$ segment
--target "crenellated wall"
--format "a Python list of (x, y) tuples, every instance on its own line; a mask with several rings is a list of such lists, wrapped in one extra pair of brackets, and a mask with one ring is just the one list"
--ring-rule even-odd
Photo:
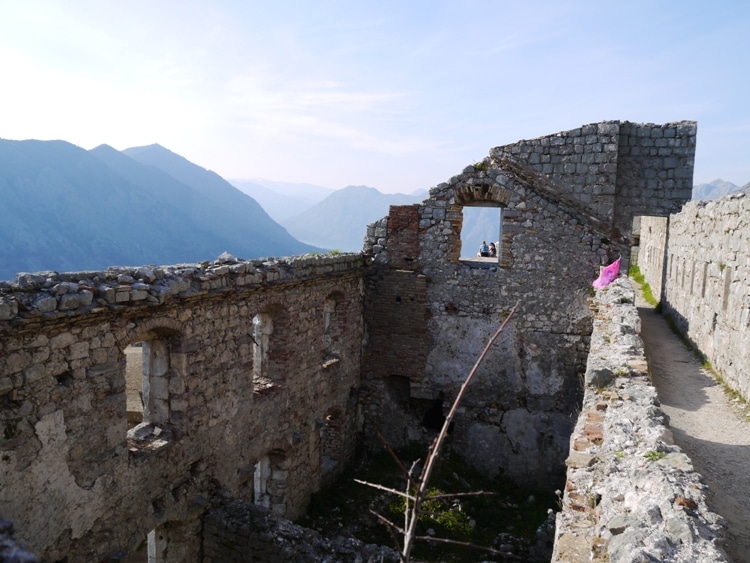
[[(239, 262), (227, 256), (213, 263), (160, 268), (118, 269), (78, 274), (20, 275), (17, 283), (3, 287), (0, 328), (0, 514), (14, 522), (18, 535), (46, 560), (93, 561), (143, 549), (150, 531), (168, 547), (171, 560), (199, 561), (201, 518), (217, 490), (267, 506), (275, 513), (292, 518), (300, 514), (321, 482), (341, 470), (354, 451), (360, 424), (356, 408), (361, 358), (362, 324), (362, 255)], [(151, 409), (140, 413), (140, 424), (129, 430), (126, 418), (128, 346), (141, 341), (144, 387), (137, 389)], [(265, 328), (259, 331), (253, 320), (260, 315)]]

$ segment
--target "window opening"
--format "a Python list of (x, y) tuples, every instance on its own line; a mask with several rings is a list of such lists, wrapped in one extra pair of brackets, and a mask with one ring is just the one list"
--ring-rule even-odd
[(143, 394), (143, 353), (142, 342), (137, 342), (129, 345), (125, 348), (126, 364), (126, 416), (129, 429), (144, 421)]
[(288, 340), (289, 326), (289, 315), (283, 306), (273, 305), (254, 316), (252, 320), (253, 358), (253, 366), (252, 370), (254, 393), (258, 394), (284, 383), (290, 350)]
[(341, 346), (345, 329), (343, 321), (344, 316), (343, 311), (344, 305), (340, 294), (332, 294), (324, 301), (323, 316), (323, 329), (324, 367), (329, 367), (336, 364), (341, 359)]
[(268, 490), (268, 481), (271, 472), (270, 465), (270, 460), (268, 456), (264, 456), (259, 462), (255, 464), (254, 481), (254, 503), (270, 510), (271, 500)]
[(167, 563), (167, 537), (163, 529), (157, 528), (150, 531), (147, 537), (147, 541), (148, 563)]
[(273, 332), (273, 324), (271, 316), (266, 313), (259, 313), (253, 319), (253, 337), (254, 343), (253, 366), (253, 373), (254, 389), (258, 390), (272, 386), (272, 382), (268, 375), (269, 353), (270, 336)]
[(461, 245), (460, 260), (465, 261), (484, 262), (490, 264), (496, 264), (500, 261), (502, 234), (502, 209), (497, 206), (463, 206), (463, 218), (461, 230)]
[(286, 509), (284, 495), (287, 488), (287, 481), (289, 466), (289, 462), (284, 454), (278, 450), (274, 450), (268, 456), (264, 456), (259, 462), (255, 464), (253, 499), (255, 504), (271, 510), (276, 516), (284, 516)]
[(146, 340), (136, 342), (126, 347), (125, 351), (126, 359), (126, 410), (129, 428), (144, 423), (162, 425), (167, 423), (169, 418), (169, 400), (167, 379), (169, 371), (169, 353), (166, 343), (160, 340)]
[(334, 471), (339, 465), (342, 447), (342, 417), (339, 409), (333, 408), (326, 413), (321, 431), (321, 458), (322, 463), (321, 472), (324, 477)]
[(172, 436), (173, 424), (172, 415), (179, 417), (179, 413), (172, 413), (170, 390), (170, 378), (180, 376), (173, 369), (170, 358), (171, 350), (177, 345), (174, 335), (158, 332), (143, 333), (142, 337), (124, 348), (126, 366), (125, 371), (126, 416), (128, 430), (127, 437), (131, 446), (153, 450), (169, 443)]

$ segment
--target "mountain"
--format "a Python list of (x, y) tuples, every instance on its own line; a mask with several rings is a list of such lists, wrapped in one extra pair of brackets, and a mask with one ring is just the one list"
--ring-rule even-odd
[(0, 238), (0, 279), (12, 279), (17, 273), (47, 270), (70, 271), (105, 268), (111, 265), (173, 264), (213, 259), (225, 251), (243, 258), (300, 254), (317, 249), (298, 241), (271, 219), (253, 199), (237, 190), (218, 176), (157, 145), (130, 149), (133, 157), (105, 145), (87, 151), (64, 141), (13, 141), (0, 139)]
[(334, 190), (313, 184), (277, 182), (261, 179), (233, 179), (229, 182), (238, 189), (254, 198), (274, 220), (280, 222), (288, 218), (299, 214), (321, 201), (331, 194)]
[(367, 226), (387, 215), (390, 205), (404, 205), (416, 203), (423, 199), (421, 191), (411, 195), (403, 194), (383, 194), (374, 188), (365, 186), (349, 186), (333, 193), (325, 199), (303, 212), (281, 222), (294, 237), (313, 245), (329, 249), (337, 249), (343, 251), (361, 251)]
[(740, 189), (740, 187), (730, 182), (727, 182), (720, 179), (717, 179), (709, 183), (694, 185), (692, 195), (692, 200), (702, 200), (717, 199), (729, 194)]

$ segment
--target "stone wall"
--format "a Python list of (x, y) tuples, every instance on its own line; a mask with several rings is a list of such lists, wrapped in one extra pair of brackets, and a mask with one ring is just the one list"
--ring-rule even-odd
[[(45, 560), (119, 560), (151, 543), (175, 560), (197, 562), (200, 552), (201, 517), (218, 488), (292, 518), (300, 514), (325, 476), (340, 471), (354, 452), (361, 423), (357, 411), (362, 336), (362, 255), (245, 262), (228, 257), (198, 265), (133, 269), (113, 268), (103, 272), (25, 274), (0, 289), (0, 515), (13, 521), (19, 537)], [(129, 430), (126, 419), (126, 346), (142, 341), (144, 387), (139, 390), (148, 406), (140, 424)]]
[[(573, 414), (582, 396), (580, 383), (588, 352), (592, 315), (587, 303), (590, 286), (600, 267), (621, 255), (626, 269), (630, 246), (630, 228), (635, 210), (664, 215), (691, 196), (684, 188), (685, 180), (691, 181), (696, 127), (692, 122), (662, 126), (607, 122), (491, 150), (490, 156), (430, 191), (430, 197), (419, 205), (392, 207), (388, 217), (370, 226), (363, 251), (374, 258), (367, 277), (365, 320), (368, 343), (365, 353), (366, 437), (375, 445), (375, 429), (396, 446), (420, 438), (428, 442), (434, 431), (424, 416), (436, 406), (448, 407), (488, 339), (517, 301), (518, 314), (483, 363), (455, 422), (452, 447), (491, 476), (504, 473), (522, 481), (548, 484), (562, 479)], [(460, 256), (464, 207), (495, 207), (502, 216), (502, 236), (499, 258), (492, 260)], [(657, 195), (649, 179), (665, 179)], [(411, 339), (397, 327), (407, 322), (409, 334), (421, 337)]]
[(670, 216), (668, 230), (654, 228), (651, 236), (641, 233), (641, 247), (657, 257), (666, 239), (666, 260), (649, 270), (646, 279), (652, 288), (657, 287), (663, 271), (664, 285), (659, 293), (664, 313), (673, 319), (678, 328), (700, 351), (728, 384), (750, 401), (750, 269), (750, 199), (745, 192), (738, 192), (719, 200), (691, 202), (679, 213)]
[(664, 259), (667, 242), (667, 234), (669, 219), (660, 217), (645, 217), (640, 217), (640, 231), (639, 240), (643, 240), (639, 248), (638, 265), (640, 271), (649, 285), (655, 298), (660, 301), (663, 287)]
[(570, 440), (567, 477), (557, 521), (553, 563), (659, 561), (729, 561), (721, 547), (725, 533), (725, 524), (722, 518), (709, 510), (706, 504), (706, 489), (690, 460), (673, 442), (666, 415), (661, 411), (654, 387), (650, 383), (640, 334), (640, 320), (634, 303), (635, 293), (628, 279), (622, 277), (597, 293), (594, 304), (596, 311), (586, 372), (586, 388), (581, 412)]
[(680, 209), (692, 195), (692, 174), (697, 132), (697, 123), (689, 121), (663, 124), (637, 124), (625, 121), (609, 121), (585, 126), (576, 129), (493, 149), (490, 154), (495, 159), (508, 158), (531, 168), (540, 175), (555, 181), (558, 190), (573, 197), (597, 216), (616, 228), (626, 237), (630, 236), (633, 216), (642, 215), (665, 216)]

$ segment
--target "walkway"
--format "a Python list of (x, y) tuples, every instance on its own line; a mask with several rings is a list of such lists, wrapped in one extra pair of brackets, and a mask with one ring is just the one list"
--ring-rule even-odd
[(652, 378), (664, 410), (669, 417), (675, 441), (692, 460), (695, 468), (704, 478), (709, 490), (707, 497), (711, 508), (726, 519), (728, 524), (727, 553), (738, 563), (750, 563), (750, 424), (743, 417), (740, 406), (726, 395), (721, 386), (702, 368), (699, 360), (671, 330), (664, 318), (642, 299), (640, 292), (636, 291), (638, 297), (636, 302), (642, 322), (642, 333)]

